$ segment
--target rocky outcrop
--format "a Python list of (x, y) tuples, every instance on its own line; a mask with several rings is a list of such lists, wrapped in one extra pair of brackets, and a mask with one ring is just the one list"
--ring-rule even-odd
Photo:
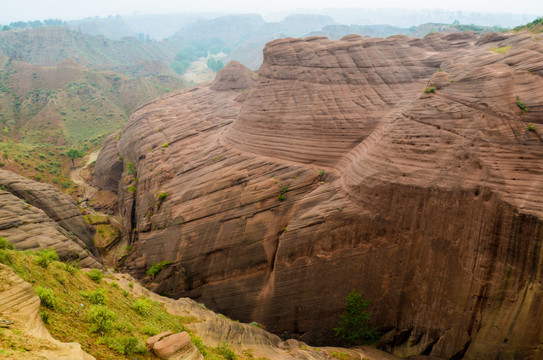
[[(124, 128), (117, 148), (125, 161), (134, 163), (138, 174), (124, 174), (119, 187), (119, 200), (126, 233), (134, 250), (123, 267), (159, 293), (192, 297), (207, 306), (242, 321), (262, 323), (273, 332), (316, 343), (330, 342), (347, 294), (356, 289), (372, 300), (373, 316), (386, 335), (380, 346), (402, 356), (422, 354), (445, 358), (510, 359), (537, 357), (543, 334), (537, 316), (542, 310), (541, 264), (543, 165), (541, 133), (543, 129), (543, 45), (527, 34), (481, 36), (469, 32), (456, 34), (432, 34), (420, 40), (397, 35), (383, 40), (348, 36), (336, 42), (320, 37), (278, 40), (267, 44), (258, 78), (241, 102), (236, 90), (216, 91), (206, 84), (170, 95), (138, 109)], [(172, 261), (152, 280), (144, 272), (158, 261)]]
[(119, 180), (123, 171), (123, 162), (117, 150), (117, 144), (119, 135), (116, 133), (107, 138), (103, 145), (101, 152), (99, 153), (94, 171), (94, 185), (104, 190), (116, 192), (119, 186)]
[[(214, 312), (208, 309), (202, 304), (187, 298), (181, 298), (176, 300), (153, 293), (142, 286), (129, 275), (116, 273), (115, 281), (125, 290), (138, 297), (143, 295), (163, 304), (169, 313), (177, 316), (190, 317), (197, 319), (187, 325), (194, 335), (201, 339), (206, 346), (215, 347), (225, 344), (237, 353), (249, 358), (276, 360), (293, 360), (297, 359), (316, 360), (327, 360), (334, 359), (334, 354), (341, 354), (342, 358), (375, 360), (399, 360), (399, 358), (369, 346), (363, 346), (349, 349), (333, 347), (313, 348), (302, 342), (291, 339), (284, 341), (280, 338), (262, 329), (262, 325), (256, 323), (246, 324), (232, 320), (223, 315)], [(147, 339), (146, 346), (149, 351), (153, 350), (154, 345), (170, 337), (172, 333), (167, 331)], [(183, 349), (193, 349), (191, 353), (198, 358), (199, 354), (188, 344), (189, 338), (176, 334), (184, 342), (171, 341), (175, 344), (187, 344)]]
[(238, 90), (242, 90), (247, 89), (251, 86), (253, 82), (252, 73), (248, 68), (236, 61), (231, 61), (223, 68), (217, 73), (216, 77), (211, 86), (211, 89), (219, 91)]
[(87, 267), (102, 267), (96, 255), (97, 251), (92, 241), (92, 235), (72, 198), (67, 195), (61, 193), (53, 187), (49, 185), (32, 181), (7, 171), (0, 170), (0, 233), (0, 237), (6, 237), (18, 250), (35, 250), (53, 247), (62, 259), (69, 260), (79, 260), (81, 265)]
[(23, 359), (72, 360), (94, 360), (95, 358), (83, 351), (79, 343), (63, 343), (53, 338), (45, 327), (40, 316), (40, 300), (30, 284), (26, 283), (7, 266), (0, 264), (0, 316), (8, 326), (2, 326), (2, 340), (9, 341), (12, 345), (16, 345), (18, 339), (24, 338), (24, 351), (17, 351), (18, 356), (4, 352), (8, 358)]
[(197, 348), (192, 344), (190, 335), (186, 332), (174, 334), (170, 332), (165, 332), (150, 338), (146, 341), (146, 345), (149, 351), (156, 355), (161, 359), (172, 360), (203, 360), (204, 358)]

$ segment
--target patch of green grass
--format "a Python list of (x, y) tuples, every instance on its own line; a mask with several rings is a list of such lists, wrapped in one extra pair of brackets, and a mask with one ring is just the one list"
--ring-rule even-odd
[(59, 258), (56, 252), (53, 248), (49, 248), (51, 249), (47, 249), (41, 250), (38, 254), (37, 262), (42, 268), (47, 268), (50, 263), (55, 260), (59, 260)]
[(59, 301), (52, 289), (39, 286), (34, 289), (36, 293), (40, 299), (41, 305), (53, 310), (57, 309), (59, 305)]
[(133, 310), (140, 315), (144, 316), (148, 314), (151, 309), (151, 301), (148, 299), (144, 297), (140, 297), (140, 298), (136, 300), (132, 306)]
[(80, 292), (81, 296), (88, 300), (91, 304), (100, 305), (105, 305), (108, 299), (106, 293), (105, 289), (101, 288), (91, 291), (82, 291)]
[(7, 239), (3, 237), (0, 237), (0, 249), (4, 249), (13, 250), (14, 248), (13, 244), (7, 241)]
[(512, 46), (503, 46), (505, 47), (493, 48), (489, 49), (489, 50), (494, 52), (498, 54), (504, 54), (512, 48)]
[(530, 123), (529, 123), (527, 127), (529, 131), (534, 132), (535, 132), (535, 125), (534, 125)]
[[(185, 325), (193, 319), (169, 314), (161, 303), (145, 299), (147, 306), (144, 317), (134, 310), (133, 305), (138, 301), (129, 292), (114, 286), (101, 286), (87, 276), (87, 272), (81, 271), (70, 273), (64, 263), (54, 260), (45, 269), (37, 263), (38, 253), (9, 250), (0, 250), (0, 254), (6, 253), (11, 259), (9, 264), (20, 277), (37, 288), (45, 289), (47, 299), (56, 299), (55, 309), (42, 305), (41, 313), (42, 319), (47, 319), (46, 327), (56, 339), (65, 342), (79, 342), (83, 349), (99, 360), (155, 359), (152, 355), (143, 350), (143, 344), (151, 333), (169, 331), (174, 333), (186, 331)], [(104, 305), (91, 304), (90, 298), (82, 297), (80, 293), (95, 294), (102, 292), (108, 297)], [(207, 347), (202, 344), (203, 348), (211, 354), (205, 359), (225, 359), (225, 357), (217, 353), (214, 348)], [(58, 277), (65, 277), (65, 284), (59, 284)], [(3, 343), (0, 335), (0, 348)]]

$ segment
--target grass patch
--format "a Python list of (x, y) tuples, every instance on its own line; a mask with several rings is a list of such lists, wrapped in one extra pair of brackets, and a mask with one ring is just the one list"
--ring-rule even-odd
[(504, 46), (506, 47), (493, 48), (489, 49), (489, 50), (494, 52), (498, 54), (504, 54), (512, 48), (512, 46)]
[(98, 269), (93, 269), (87, 272), (87, 276), (92, 280), (97, 283), (99, 283), (102, 281), (103, 275), (102, 271)]
[[(155, 359), (144, 348), (143, 343), (152, 334), (167, 331), (175, 333), (186, 330), (184, 325), (190, 322), (191, 318), (176, 316), (167, 313), (163, 305), (145, 298), (136, 299), (128, 292), (116, 286), (101, 286), (87, 276), (88, 272), (82, 271), (69, 272), (65, 269), (74, 268), (72, 264), (67, 265), (53, 259), (47, 268), (40, 266), (37, 261), (39, 254), (26, 251), (0, 250), (0, 254), (10, 258), (10, 265), (18, 275), (37, 289), (44, 289), (42, 297), (55, 303), (51, 307), (43, 303), (41, 311), (42, 318), (47, 320), (46, 327), (56, 339), (65, 342), (79, 342), (84, 350), (99, 360)], [(223, 355), (213, 348), (200, 344), (207, 354), (206, 359), (228, 359), (229, 354)], [(139, 301), (144, 304), (145, 316), (140, 315), (133, 307)], [(93, 304), (91, 299), (102, 297), (96, 294), (104, 294), (103, 304)], [(64, 285), (59, 283), (57, 278), (65, 277)]]

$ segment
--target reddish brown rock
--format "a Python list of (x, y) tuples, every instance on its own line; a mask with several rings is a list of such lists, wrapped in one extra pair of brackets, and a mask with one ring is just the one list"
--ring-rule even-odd
[(151, 337), (146, 340), (146, 346), (149, 352), (150, 351), (152, 350), (154, 345), (161, 340), (166, 337), (172, 334), (171, 330), (166, 332), (163, 332), (161, 333)]
[(5, 170), (0, 170), (0, 196), (3, 200), (0, 204), (0, 236), (6, 237), (18, 249), (26, 249), (33, 250), (54, 247), (61, 258), (68, 260), (80, 259), (83, 266), (96, 267), (102, 267), (98, 259), (99, 254), (93, 242), (93, 235), (90, 228), (85, 222), (74, 200), (68, 195), (62, 193), (50, 185), (33, 181)]
[(216, 77), (211, 86), (211, 89), (219, 91), (238, 90), (242, 90), (247, 89), (251, 86), (253, 82), (252, 73), (248, 68), (236, 61), (231, 61), (223, 68), (217, 73)]
[[(135, 249), (123, 267), (141, 279), (151, 264), (170, 260), (173, 264), (154, 278), (151, 289), (177, 297), (188, 296), (236, 319), (261, 322), (270, 330), (315, 343), (330, 342), (347, 294), (356, 289), (372, 300), (372, 313), (389, 338), (382, 346), (402, 356), (424, 354), (446, 358), (537, 358), (543, 338), (543, 301), (541, 240), (543, 236), (543, 143), (543, 44), (526, 34), (490, 36), (468, 34), (432, 34), (421, 40), (397, 35), (384, 40), (350, 36), (338, 42), (320, 38), (277, 40), (267, 45), (259, 75), (242, 102), (236, 90), (216, 91), (206, 84), (170, 95), (138, 109), (124, 128), (118, 147), (121, 156), (136, 165), (137, 175), (122, 174), (118, 199), (127, 237)], [(517, 98), (530, 109), (524, 114), (517, 105)], [(504, 55), (490, 49), (512, 46)], [(435, 92), (424, 93), (429, 86), (436, 86)]]
[(94, 172), (94, 185), (102, 189), (110, 191), (117, 192), (119, 185), (119, 180), (123, 171), (123, 162), (117, 148), (118, 139), (120, 135), (116, 133), (107, 138), (104, 144), (97, 160)]

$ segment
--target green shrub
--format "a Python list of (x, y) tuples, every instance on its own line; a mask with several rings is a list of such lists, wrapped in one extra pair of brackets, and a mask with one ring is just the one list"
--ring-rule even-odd
[(111, 284), (110, 285), (115, 288), (119, 290), (121, 289), (119, 284), (117, 282), (113, 281), (109, 283)]
[(519, 96), (516, 96), (516, 102), (517, 106), (521, 109), (522, 113), (527, 113), (529, 110), (528, 106), (527, 106), (520, 100)]
[(47, 288), (39, 286), (35, 288), (35, 291), (39, 298), (42, 305), (53, 310), (57, 309), (59, 303), (58, 299), (54, 293), (52, 289)]
[(136, 168), (131, 162), (127, 162), (127, 174), (129, 175), (133, 175), (137, 173)]
[(208, 354), (208, 353), (203, 342), (201, 338), (197, 336), (192, 336), (191, 339), (191, 341), (193, 344), (206, 359)]
[(218, 353), (228, 360), (236, 360), (238, 359), (236, 355), (232, 349), (224, 342), (220, 344), (219, 344), (216, 349)]
[(90, 308), (88, 314), (88, 321), (92, 324), (91, 329), (92, 332), (103, 333), (109, 332), (113, 329), (114, 323), (117, 318), (117, 314), (109, 309), (103, 305), (95, 305)]
[(280, 195), (278, 196), (278, 200), (280, 201), (284, 201), (286, 199), (286, 195), (285, 195), (288, 191), (288, 185), (280, 185)]
[(162, 148), (166, 148), (170, 146), (169, 145), (167, 142), (162, 144)]
[(535, 126), (533, 124), (529, 123), (527, 127), (529, 131), (535, 132)]
[(132, 185), (128, 187), (128, 192), (133, 193), (137, 192), (136, 191), (136, 187)]
[(152, 325), (147, 325), (143, 327), (140, 332), (143, 334), (150, 336), (152, 336), (156, 335), (160, 333), (160, 330), (154, 326)]
[(3, 237), (0, 237), (0, 249), (4, 249), (13, 250), (14, 248), (13, 244), (7, 241), (7, 239)]
[(162, 261), (157, 264), (158, 263), (153, 263), (153, 265), (148, 269), (146, 273), (154, 278), (163, 268), (168, 266), (172, 264), (172, 262), (170, 261)]
[(38, 254), (37, 263), (44, 268), (47, 268), (49, 264), (53, 261), (59, 260), (59, 258), (56, 252), (53, 248), (49, 248), (51, 249), (44, 249), (38, 252)]
[(165, 192), (167, 191), (163, 191), (157, 195), (159, 201), (162, 201), (169, 195)]
[(112, 337), (106, 336), (102, 336), (99, 341), (100, 344), (106, 345), (111, 349), (118, 353), (123, 355), (138, 354), (147, 354), (147, 349), (138, 338), (134, 336)]
[(13, 261), (13, 259), (11, 253), (5, 250), (1, 250), (0, 248), (0, 263), (7, 265), (11, 265)]
[(337, 335), (347, 342), (348, 345), (355, 345), (370, 344), (376, 341), (380, 335), (378, 329), (372, 322), (369, 308), (371, 301), (363, 299), (362, 295), (353, 290), (348, 296), (346, 305), (344, 310), (344, 314), (340, 316), (341, 320), (337, 328), (333, 328)]
[(143, 315), (148, 314), (150, 311), (151, 307), (151, 303), (145, 298), (140, 298), (136, 300), (132, 306), (132, 307), (138, 314)]
[(103, 277), (103, 274), (101, 270), (97, 269), (93, 269), (86, 273), (89, 278), (97, 283), (100, 283)]
[(61, 266), (62, 269), (69, 273), (73, 275), (74, 274), (81, 269), (78, 263), (72, 262), (63, 262)]
[(427, 87), (424, 91), (424, 93), (428, 94), (431, 93), (435, 93), (436, 89), (436, 87), (430, 86), (432, 87)]
[(107, 296), (105, 292), (105, 289), (101, 288), (100, 288), (93, 291), (84, 291), (80, 292), (80, 295), (87, 299), (91, 304), (101, 305), (105, 305), (107, 301)]

